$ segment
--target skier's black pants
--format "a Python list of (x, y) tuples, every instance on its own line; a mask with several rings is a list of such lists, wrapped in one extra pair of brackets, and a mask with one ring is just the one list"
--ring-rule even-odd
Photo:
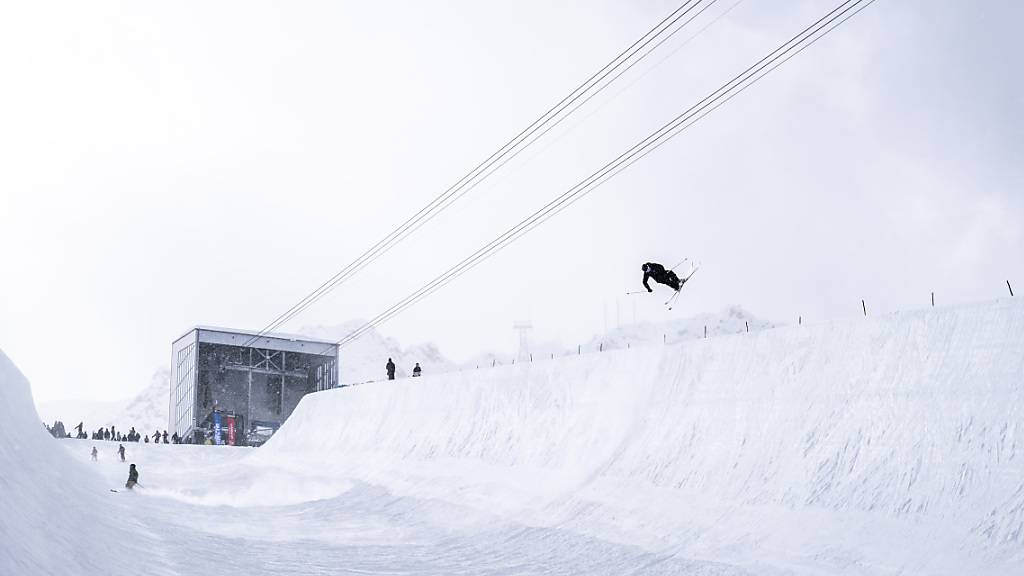
[(675, 273), (674, 271), (668, 270), (663, 273), (652, 276), (655, 281), (660, 284), (666, 285), (677, 291), (681, 288), (681, 281)]

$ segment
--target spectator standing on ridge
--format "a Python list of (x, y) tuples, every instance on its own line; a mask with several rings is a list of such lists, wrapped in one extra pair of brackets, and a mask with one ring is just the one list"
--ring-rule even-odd
[(412, 372), (412, 376), (415, 377), (420, 377), (421, 375), (421, 368), (420, 366), (417, 362)]
[(163, 442), (164, 444), (168, 444), (168, 432), (165, 430), (164, 429), (162, 436)]
[(128, 489), (133, 489), (138, 482), (138, 472), (135, 463), (130, 464), (129, 477), (126, 483), (125, 487)]
[(97, 449), (94, 445), (91, 452), (91, 460), (93, 461), (97, 461), (98, 459), (98, 451)]
[(144, 443), (148, 443), (150, 442), (149, 437), (147, 434), (144, 439)]
[(119, 454), (122, 461), (123, 463), (125, 460), (125, 449), (123, 445), (124, 444), (119, 444), (118, 454)]
[(395, 380), (395, 373), (396, 367), (391, 358), (389, 358), (386, 367), (387, 375), (389, 380)]

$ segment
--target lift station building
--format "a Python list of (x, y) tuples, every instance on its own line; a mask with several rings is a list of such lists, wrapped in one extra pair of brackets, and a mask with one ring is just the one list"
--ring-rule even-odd
[(338, 382), (338, 347), (336, 343), (321, 340), (210, 327), (194, 327), (172, 343), (169, 430), (176, 432), (183, 442), (241, 445), (260, 445), (277, 430), (307, 393), (335, 388)]

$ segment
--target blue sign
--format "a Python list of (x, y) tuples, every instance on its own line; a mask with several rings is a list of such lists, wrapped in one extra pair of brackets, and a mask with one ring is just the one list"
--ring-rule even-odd
[(217, 446), (223, 444), (222, 437), (222, 427), (221, 416), (220, 412), (215, 410), (213, 414), (214, 426), (214, 442)]

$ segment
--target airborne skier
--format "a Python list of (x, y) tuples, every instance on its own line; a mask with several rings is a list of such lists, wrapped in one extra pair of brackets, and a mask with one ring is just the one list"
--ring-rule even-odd
[(649, 293), (654, 291), (648, 284), (649, 279), (653, 279), (657, 283), (666, 285), (678, 292), (681, 288), (685, 280), (681, 281), (673, 270), (668, 270), (661, 264), (648, 262), (642, 265), (642, 269), (644, 273), (643, 280), (643, 284)]

